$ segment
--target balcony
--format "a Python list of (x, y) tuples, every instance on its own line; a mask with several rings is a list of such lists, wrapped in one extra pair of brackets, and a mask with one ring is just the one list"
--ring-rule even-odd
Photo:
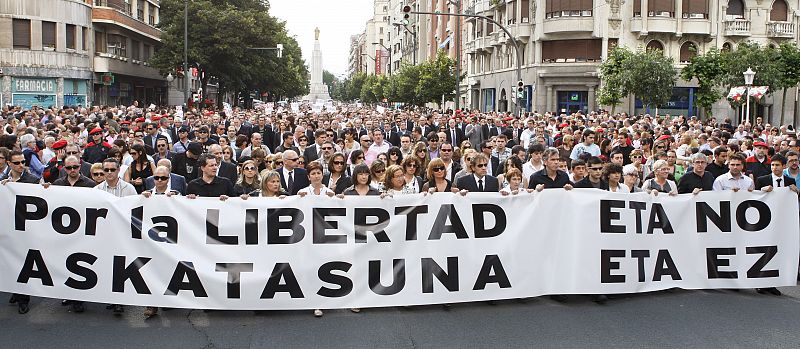
[(775, 38), (793, 38), (795, 35), (795, 24), (790, 22), (767, 22), (767, 33), (770, 37)]
[(555, 17), (545, 20), (543, 24), (543, 33), (546, 34), (580, 32), (590, 32), (594, 31), (594, 18), (590, 16), (579, 17), (575, 16), (576, 17)]
[(160, 76), (158, 70), (147, 65), (143, 64), (133, 64), (129, 58), (106, 53), (96, 53), (94, 60), (94, 71), (100, 73), (110, 72), (116, 74), (128, 75), (159, 80), (163, 80), (163, 76)]
[(141, 21), (135, 19), (115, 8), (94, 7), (92, 14), (92, 19), (93, 23), (105, 23), (122, 27), (154, 40), (160, 40), (161, 32), (159, 29), (148, 25)]
[(501, 46), (504, 41), (500, 39), (500, 33), (496, 31), (488, 35), (489, 41), (489, 45), (494, 46)]
[(682, 24), (682, 33), (685, 34), (707, 35), (711, 35), (711, 21), (707, 19), (683, 19)]
[(750, 21), (743, 19), (736, 19), (732, 20), (728, 20), (724, 21), (724, 36), (750, 36)]
[(491, 39), (490, 40), (491, 36), (483, 36), (485, 37), (480, 37), (475, 39), (475, 47), (476, 51), (481, 50), (485, 51), (489, 51), (493, 50), (493, 48), (490, 43)]
[(530, 38), (532, 31), (532, 25), (527, 23), (521, 23), (519, 24), (515, 24), (509, 27), (508, 29), (517, 41), (526, 42)]

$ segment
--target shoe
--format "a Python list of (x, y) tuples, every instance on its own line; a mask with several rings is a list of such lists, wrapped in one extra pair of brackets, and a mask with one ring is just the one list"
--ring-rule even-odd
[(17, 300), (16, 295), (12, 294), (8, 301), (9, 304), (13, 304), (17, 303)]
[(315, 317), (322, 317), (323, 315), (323, 311), (320, 309), (315, 309), (313, 313)]
[(28, 303), (18, 303), (18, 313), (21, 314), (25, 314), (29, 312), (30, 308)]
[(350, 308), (351, 312), (356, 313), (360, 313), (361, 309), (359, 308), (351, 308), (351, 310)]
[(602, 295), (602, 294), (600, 295), (594, 295), (592, 300), (596, 303), (601, 305), (606, 304), (607, 300), (608, 302), (608, 298), (606, 295)]
[(550, 299), (556, 301), (560, 303), (563, 303), (567, 301), (568, 299), (569, 298), (565, 295), (550, 295)]
[(783, 295), (782, 294), (777, 288), (773, 287), (769, 288), (761, 288), (757, 289), (757, 292), (761, 294), (771, 294), (777, 296)]
[(158, 314), (158, 308), (156, 307), (146, 307), (145, 311), (143, 313), (144, 316), (149, 319), (150, 318)]
[(71, 304), (70, 305), (71, 311), (75, 313), (82, 313), (85, 311), (85, 307), (83, 302), (73, 301), (69, 303)]
[(113, 313), (116, 314), (120, 314), (124, 312), (124, 307), (121, 305), (113, 305)]

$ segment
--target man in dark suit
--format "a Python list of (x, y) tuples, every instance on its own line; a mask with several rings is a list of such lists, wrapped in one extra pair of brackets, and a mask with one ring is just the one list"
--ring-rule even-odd
[(491, 145), (489, 145), (488, 141), (484, 140), (478, 144), (479, 149), (477, 149), (489, 159), (489, 169), (488, 173), (495, 177), (499, 175), (503, 170), (498, 157), (492, 155), (492, 149)]
[(185, 178), (187, 182), (199, 177), (200, 173), (199, 165), (197, 167), (197, 161), (199, 157), (203, 152), (203, 145), (197, 142), (190, 142), (187, 147), (187, 151), (182, 153), (175, 154), (172, 160), (173, 164), (173, 173), (180, 175)]
[(304, 169), (296, 167), (299, 156), (294, 150), (287, 150), (283, 152), (283, 166), (277, 170), (280, 176), (282, 189), (291, 195), (297, 195), (298, 191), (310, 185), (307, 173)]
[(144, 145), (145, 147), (145, 151), (147, 154), (152, 156), (155, 152), (156, 148), (158, 135), (157, 124), (155, 123), (146, 123), (145, 126), (145, 132), (147, 133), (143, 138)]
[(319, 157), (321, 152), (322, 144), (328, 140), (326, 131), (323, 129), (318, 129), (314, 134), (314, 138), (315, 140), (313, 145), (307, 147), (304, 152), (303, 156), (305, 159), (306, 163), (311, 163), (309, 162), (316, 161)]
[(237, 166), (231, 163), (223, 161), (223, 151), (221, 146), (217, 144), (213, 144), (209, 149), (209, 153), (215, 157), (218, 163), (218, 167), (217, 176), (228, 179), (233, 184), (237, 183), (238, 179), (238, 170)]
[(490, 124), (488, 126), (489, 138), (503, 134), (504, 129), (502, 126), (502, 122), (499, 118), (495, 120), (492, 120)]
[(756, 179), (755, 187), (756, 189), (768, 192), (774, 188), (783, 187), (788, 187), (795, 191), (797, 191), (796, 183), (793, 177), (786, 176), (783, 172), (787, 162), (786, 158), (779, 153), (776, 153), (770, 160), (771, 173), (767, 175), (761, 176)]
[(153, 176), (147, 177), (145, 180), (145, 186), (146, 190), (153, 190), (156, 186), (156, 177), (158, 177), (161, 182), (165, 176), (170, 178), (167, 184), (167, 188), (172, 191), (174, 191), (182, 195), (186, 195), (186, 183), (185, 178), (179, 175), (170, 173), (168, 167), (163, 165), (159, 165), (156, 169)]
[(469, 192), (499, 192), (499, 183), (496, 177), (487, 175), (487, 166), (488, 160), (486, 156), (480, 153), (475, 155), (469, 165), (472, 170), (472, 174), (459, 178), (456, 184), (456, 187), (461, 190), (465, 190)]
[(458, 128), (454, 119), (450, 119), (448, 122), (448, 126), (445, 132), (447, 141), (456, 146), (459, 146), (466, 138), (464, 132), (459, 128)]

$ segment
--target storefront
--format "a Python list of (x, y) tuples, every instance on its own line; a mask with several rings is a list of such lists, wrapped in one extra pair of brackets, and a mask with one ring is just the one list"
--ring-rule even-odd
[(166, 104), (166, 81), (142, 78), (118, 74), (108, 73), (97, 73), (96, 81), (94, 88), (96, 99), (95, 103), (102, 105), (131, 105), (133, 101), (137, 101), (142, 105), (147, 105), (151, 104), (162, 105)]
[(561, 113), (566, 113), (568, 114), (577, 112), (588, 113), (588, 102), (589, 100), (588, 91), (558, 91), (557, 94), (558, 111)]
[(41, 78), (13, 77), (11, 86), (12, 98), (11, 104), (29, 109), (34, 106), (45, 107), (58, 106), (57, 101), (57, 79), (53, 78)]
[(88, 93), (88, 84), (86, 80), (64, 79), (64, 92), (63, 106), (89, 106)]
[[(683, 115), (688, 117), (698, 115), (698, 109), (696, 103), (696, 88), (692, 87), (675, 87), (669, 101), (658, 108), (658, 113), (662, 115), (669, 114), (674, 116), (679, 115)], [(655, 108), (644, 108), (642, 101), (637, 98), (635, 106), (635, 114), (642, 114), (647, 113), (654, 114), (655, 112)]]

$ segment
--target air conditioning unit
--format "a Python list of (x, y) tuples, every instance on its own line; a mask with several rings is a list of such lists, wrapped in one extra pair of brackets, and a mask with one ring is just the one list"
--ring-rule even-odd
[(694, 19), (705, 19), (705, 14), (699, 13), (693, 13), (689, 15), (689, 18)]

